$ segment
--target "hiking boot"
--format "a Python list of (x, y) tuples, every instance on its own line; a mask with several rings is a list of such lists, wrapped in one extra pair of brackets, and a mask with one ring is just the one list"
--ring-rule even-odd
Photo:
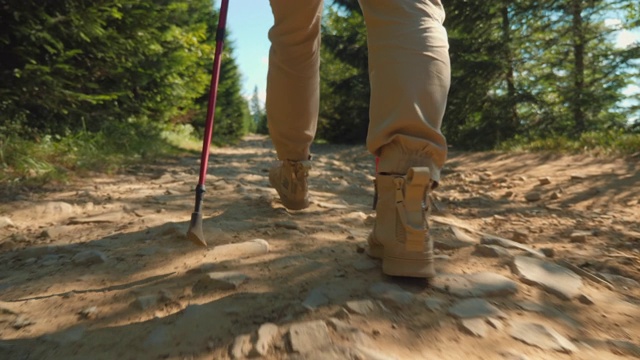
[(284, 206), (291, 210), (300, 210), (309, 207), (308, 184), (307, 179), (311, 165), (311, 161), (297, 161), (285, 160), (280, 161), (271, 168), (269, 172), (269, 181), (271, 185), (277, 192)]
[(376, 213), (376, 218), (373, 231), (369, 234), (367, 254), (372, 257), (382, 259), (382, 270), (386, 275), (407, 277), (430, 278), (435, 276), (433, 261), (433, 242), (428, 235), (429, 192), (432, 188), (433, 184), (431, 173), (428, 167), (413, 167), (408, 170), (406, 175), (376, 174), (376, 185), (377, 201), (375, 205)]

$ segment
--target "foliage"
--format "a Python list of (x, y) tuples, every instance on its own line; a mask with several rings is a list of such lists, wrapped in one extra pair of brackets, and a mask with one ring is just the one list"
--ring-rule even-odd
[(340, 1), (344, 9), (352, 9), (346, 13), (332, 9), (326, 15), (323, 27), (323, 51), (321, 55), (321, 103), (318, 130), (318, 136), (322, 139), (339, 143), (357, 143), (365, 141), (369, 118), (369, 103), (370, 91), (367, 64), (367, 54), (366, 31), (362, 14), (357, 6), (357, 1)]
[[(6, 179), (45, 178), (61, 176), (70, 170), (87, 169), (112, 170), (130, 162), (165, 153), (170, 148), (162, 134), (170, 124), (191, 124), (200, 130), (205, 121), (215, 42), (217, 17), (212, 0), (63, 0), (42, 2), (33, 0), (0, 0), (0, 155), (1, 177)], [(240, 95), (240, 73), (233, 57), (233, 45), (227, 42), (223, 58), (218, 95), (214, 142), (219, 144), (236, 141), (252, 128), (247, 101)]]
[(255, 86), (253, 94), (250, 100), (250, 110), (254, 126), (254, 132), (260, 134), (268, 134), (268, 129), (266, 111), (263, 106), (259, 97), (258, 88), (259, 87)]
[[(35, 138), (46, 135), (63, 135), (69, 132), (102, 132), (114, 123), (125, 124), (148, 121), (161, 123), (166, 121), (197, 122), (208, 90), (217, 20), (211, 0), (172, 1), (166, 0), (105, 0), (97, 1), (67, 0), (40, 2), (29, 0), (0, 0), (0, 114), (0, 130), (17, 132), (19, 136)], [(240, 94), (238, 69), (232, 56), (232, 46), (228, 46), (221, 78), (219, 101), (224, 107), (217, 118), (221, 139), (237, 139), (245, 129), (246, 105)]]
[(43, 135), (36, 141), (21, 138), (14, 134), (0, 134), (0, 185), (39, 185), (53, 181), (65, 181), (70, 173), (79, 173), (91, 171), (116, 172), (125, 166), (144, 161), (150, 161), (162, 156), (174, 154), (174, 150), (163, 137), (163, 129), (152, 123), (143, 124), (139, 123), (131, 124), (111, 123), (101, 131), (70, 133), (66, 135)]
[(503, 150), (514, 151), (552, 151), (558, 153), (583, 153), (585, 152), (597, 155), (612, 155), (637, 154), (640, 149), (640, 133), (631, 133), (618, 129), (612, 130), (586, 132), (582, 133), (579, 138), (570, 138), (563, 135), (559, 135), (535, 139), (529, 139), (518, 135), (511, 139), (501, 144), (499, 148)]
[[(596, 0), (587, 2), (576, 0), (529, 0), (482, 2), (451, 0), (444, 4), (447, 11), (446, 27), (449, 34), (452, 65), (452, 85), (442, 130), (454, 147), (469, 149), (491, 149), (513, 139), (516, 143), (561, 137), (580, 142), (583, 134), (598, 134), (624, 132), (637, 127), (640, 108), (637, 93), (634, 102), (628, 95), (628, 85), (637, 84), (640, 77), (640, 43), (619, 47), (614, 40), (621, 30), (640, 29), (637, 1), (627, 0)], [(320, 129), (326, 139), (339, 142), (364, 139), (366, 128), (362, 123), (368, 111), (368, 86), (365, 82), (366, 54), (362, 19), (355, 0), (334, 0), (335, 10), (329, 11), (323, 29), (325, 38), (322, 79), (323, 83)]]

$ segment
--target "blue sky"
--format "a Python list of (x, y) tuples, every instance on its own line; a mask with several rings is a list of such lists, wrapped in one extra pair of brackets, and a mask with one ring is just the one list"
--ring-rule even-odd
[[(273, 17), (268, 0), (230, 0), (227, 24), (230, 37), (235, 46), (234, 55), (243, 75), (243, 95), (251, 98), (255, 86), (258, 86), (260, 96), (264, 102), (266, 86), (266, 78), (268, 67), (268, 58), (269, 48), (268, 31), (273, 23)], [(216, 6), (219, 7), (219, 1), (216, 1)]]

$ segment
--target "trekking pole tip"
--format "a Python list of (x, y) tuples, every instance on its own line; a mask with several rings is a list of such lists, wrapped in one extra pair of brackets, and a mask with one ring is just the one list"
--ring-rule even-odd
[(186, 235), (188, 240), (192, 242), (197, 245), (205, 247), (207, 246), (204, 236), (202, 228), (202, 214), (199, 212), (193, 212), (192, 215), (189, 228)]

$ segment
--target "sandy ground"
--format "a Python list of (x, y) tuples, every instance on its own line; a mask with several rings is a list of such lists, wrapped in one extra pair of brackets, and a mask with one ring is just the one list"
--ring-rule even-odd
[[(431, 234), (436, 242), (438, 278), (431, 282), (382, 276), (379, 261), (368, 259), (363, 250), (375, 214), (372, 210), (374, 160), (363, 147), (319, 145), (314, 148), (314, 165), (310, 179), (314, 204), (305, 211), (286, 211), (268, 185), (267, 171), (275, 155), (267, 138), (252, 136), (236, 146), (212, 150), (204, 207), (207, 248), (196, 247), (185, 239), (199, 164), (197, 155), (130, 169), (117, 177), (98, 174), (37, 193), (5, 195), (0, 206), (0, 359), (224, 359), (244, 356), (277, 359), (613, 359), (640, 357), (640, 158), (597, 158), (586, 156), (487, 153), (453, 154), (445, 169), (441, 187), (435, 192)], [(469, 293), (456, 293), (445, 276), (480, 273), (508, 281), (507, 288), (494, 293), (473, 293), (478, 284), (468, 283)], [(543, 285), (517, 271), (514, 259), (541, 259), (543, 274), (552, 284)], [(495, 311), (463, 319), (454, 310), (470, 297)], [(481, 254), (494, 237), (516, 240), (521, 249), (502, 242), (498, 254)], [(560, 272), (569, 277), (554, 278)]]

